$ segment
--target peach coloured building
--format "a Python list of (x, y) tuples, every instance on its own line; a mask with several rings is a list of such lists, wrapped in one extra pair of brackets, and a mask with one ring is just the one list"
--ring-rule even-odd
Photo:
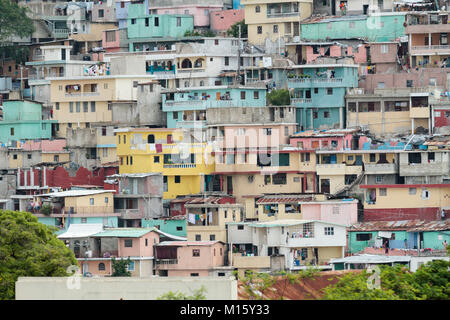
[(210, 30), (217, 32), (226, 32), (232, 25), (241, 21), (245, 19), (245, 14), (244, 9), (239, 9), (235, 10), (231, 10), (215, 11), (210, 13)]
[(167, 241), (159, 243), (155, 247), (156, 251), (155, 262), (155, 274), (161, 276), (185, 276), (189, 277), (202, 276), (210, 276), (214, 274), (215, 268), (224, 267), (225, 246), (223, 242), (219, 241)]
[(160, 232), (154, 228), (109, 228), (103, 229), (102, 224), (72, 224), (66, 233), (60, 235), (58, 238), (66, 242), (69, 248), (72, 249), (78, 261), (82, 274), (90, 274), (96, 276), (109, 276), (113, 273), (112, 262), (112, 258), (118, 260), (130, 258), (131, 261), (127, 268), (131, 276), (138, 277), (153, 276), (153, 259), (154, 253), (153, 246), (159, 243), (160, 239)]

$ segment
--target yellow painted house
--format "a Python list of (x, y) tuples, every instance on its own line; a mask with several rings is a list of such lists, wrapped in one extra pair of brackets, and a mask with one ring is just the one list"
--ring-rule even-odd
[(244, 0), (240, 3), (245, 6), (245, 22), (248, 26), (248, 39), (250, 43), (258, 45), (264, 45), (267, 38), (273, 42), (278, 41), (280, 37), (286, 42), (292, 42), (293, 38), (300, 35), (300, 21), (304, 20), (312, 14), (313, 6), (313, 0)]
[(53, 119), (58, 121), (56, 136), (65, 138), (66, 134), (67, 128), (87, 128), (94, 124), (99, 125), (111, 123), (112, 119), (112, 109), (109, 102), (126, 101), (130, 101), (137, 100), (138, 83), (151, 81), (152, 76), (140, 75), (117, 75), (113, 76), (82, 76), (67, 78), (48, 78), (51, 82), (50, 88), (51, 100), (53, 107)]
[(119, 173), (140, 173), (159, 172), (163, 174), (164, 186), (163, 199), (173, 199), (180, 195), (185, 195), (194, 194), (205, 191), (205, 187), (207, 178), (214, 170), (214, 159), (211, 154), (212, 148), (205, 143), (185, 142), (190, 140), (190, 135), (186, 140), (182, 130), (178, 129), (154, 128), (125, 128), (115, 130), (117, 140), (117, 154), (119, 158)]

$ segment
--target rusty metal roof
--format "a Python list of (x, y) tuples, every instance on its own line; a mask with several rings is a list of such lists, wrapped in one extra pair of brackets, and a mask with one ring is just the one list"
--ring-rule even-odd
[(314, 196), (310, 195), (273, 195), (271, 196), (264, 196), (256, 201), (257, 204), (266, 204), (285, 203), (297, 203), (300, 201), (314, 201)]
[(450, 218), (445, 220), (434, 221), (414, 220), (386, 221), (376, 221), (364, 222), (356, 224), (350, 227), (348, 231), (408, 231), (412, 232), (419, 231), (431, 231), (450, 230)]

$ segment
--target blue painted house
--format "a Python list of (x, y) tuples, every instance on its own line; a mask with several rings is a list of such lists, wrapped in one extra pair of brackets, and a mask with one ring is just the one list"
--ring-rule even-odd
[(293, 70), (288, 77), (288, 86), (291, 93), (291, 104), (297, 108), (297, 122), (302, 130), (317, 129), (345, 128), (345, 95), (348, 88), (358, 87), (358, 65), (331, 64), (327, 65), (323, 64), (311, 64), (309, 65), (299, 65), (293, 66)]
[(162, 97), (162, 110), (166, 113), (167, 119), (167, 128), (204, 128), (207, 122), (206, 115), (206, 109), (211, 108), (253, 107), (262, 107), (266, 106), (266, 89), (259, 87), (242, 87), (220, 86), (206, 87), (186, 88), (182, 90), (168, 90), (163, 92)]
[(141, 227), (145, 228), (149, 228), (153, 227), (163, 232), (171, 235), (183, 237), (187, 237), (186, 226), (186, 220), (183, 216), (181, 220), (181, 218), (176, 217), (174, 218), (150, 219), (142, 219)]
[(360, 252), (369, 247), (376, 248), (383, 247), (384, 242), (387, 242), (388, 248), (393, 249), (418, 250), (428, 249), (437, 250), (444, 250), (443, 241), (450, 242), (450, 219), (446, 220), (438, 221), (406, 220), (398, 221), (372, 221), (359, 223), (349, 228), (348, 235), (348, 248), (350, 253), (355, 253)]
[(0, 143), (7, 143), (12, 141), (34, 139), (50, 139), (52, 136), (52, 124), (58, 122), (55, 120), (43, 120), (42, 105), (39, 103), (33, 101), (23, 100), (10, 100), (4, 102), (0, 109)]

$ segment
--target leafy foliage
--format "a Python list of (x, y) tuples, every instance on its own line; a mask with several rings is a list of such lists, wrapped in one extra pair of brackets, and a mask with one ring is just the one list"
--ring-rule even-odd
[(33, 23), (31, 19), (26, 14), (28, 10), (27, 8), (20, 6), (16, 3), (10, 0), (0, 0), (0, 43), (7, 41), (10, 37), (14, 36), (23, 37), (29, 36), (33, 33), (34, 29)]
[(288, 90), (286, 89), (279, 89), (277, 90), (273, 90), (269, 93), (267, 95), (267, 99), (269, 103), (269, 104), (277, 106), (288, 105), (290, 105), (290, 95)]
[(194, 290), (194, 291), (193, 295), (189, 296), (183, 293), (177, 291), (175, 292), (170, 291), (167, 293), (157, 298), (157, 300), (206, 300), (206, 295), (205, 297), (206, 289), (203, 285), (200, 289)]
[(247, 38), (248, 36), (248, 27), (245, 23), (245, 19), (241, 21), (236, 23), (231, 26), (227, 31), (227, 35), (237, 38), (239, 37), (239, 24), (241, 27), (241, 38)]
[(46, 204), (42, 206), (40, 210), (40, 213), (47, 215), (49, 215), (51, 212), (52, 208), (50, 204)]
[(55, 228), (39, 223), (37, 218), (30, 213), (14, 211), (0, 210), (0, 300), (14, 299), (15, 295), (15, 283), (19, 277), (35, 277), (68, 276), (67, 269), (70, 265), (77, 265), (77, 261), (72, 251), (60, 240), (54, 234)]
[(392, 267), (388, 266), (381, 266), (380, 280), (381, 284), (381, 289), (370, 289), (366, 283), (370, 275), (366, 270), (360, 273), (350, 273), (345, 275), (334, 285), (325, 287), (323, 299), (328, 300), (431, 300), (448, 300), (450, 295), (450, 272), (448, 271), (450, 267), (450, 261), (436, 260), (421, 266), (414, 274), (400, 265)]
[(200, 33), (201, 32), (195, 31), (189, 31), (189, 30), (185, 32), (184, 36), (187, 37), (191, 36), (208, 37), (215, 37), (216, 35), (213, 31), (209, 30), (204, 31)]
[(116, 260), (113, 256), (112, 259), (112, 266), (113, 272), (111, 276), (114, 277), (130, 277), (132, 273), (127, 270), (128, 265), (131, 263), (131, 259), (129, 257), (125, 260), (126, 259)]

